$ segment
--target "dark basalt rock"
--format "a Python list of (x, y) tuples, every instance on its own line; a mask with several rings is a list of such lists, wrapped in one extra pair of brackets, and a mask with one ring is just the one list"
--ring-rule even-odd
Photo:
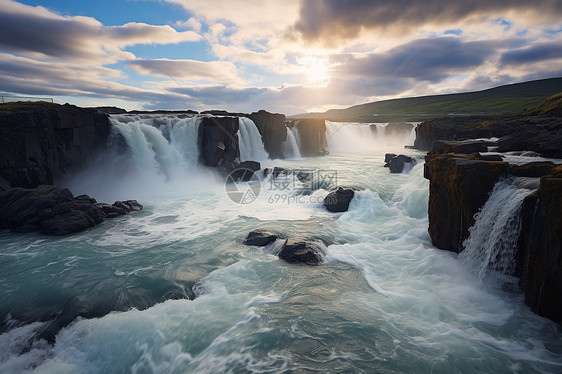
[(302, 156), (319, 156), (328, 154), (327, 147), (325, 119), (303, 119), (298, 121), (297, 127), (299, 132), (301, 148), (300, 151)]
[(388, 167), (389, 167), (389, 163), (391, 159), (396, 157), (398, 155), (393, 153), (392, 153), (389, 153), (385, 154), (385, 160), (384, 158), (385, 165), (383, 166)]
[(245, 245), (256, 246), (265, 246), (273, 242), (278, 239), (278, 235), (267, 231), (261, 230), (254, 230), (249, 233), (244, 242)]
[(63, 105), (47, 103), (8, 103), (0, 105), (0, 184), (4, 190), (13, 187), (33, 188), (43, 184), (52, 184), (55, 179), (61, 178), (78, 168), (91, 158), (95, 153), (106, 147), (109, 138), (111, 126), (108, 115), (99, 112), (95, 109), (86, 109), (67, 104)]
[(406, 163), (410, 163), (411, 164), (415, 163), (415, 160), (408, 156), (403, 155), (399, 155), (390, 159), (388, 163), (388, 167), (390, 168), (390, 172), (393, 173), (401, 173), (404, 169)]
[(483, 152), (487, 152), (489, 146), (498, 145), (494, 142), (474, 140), (462, 141), (455, 141), (437, 140), (433, 142), (429, 154), (441, 154), (448, 153), (465, 154), (469, 154)]
[(510, 174), (520, 177), (542, 177), (550, 174), (551, 172), (557, 165), (552, 162), (545, 161), (543, 162), (533, 162), (522, 165), (510, 165)]
[(38, 232), (43, 234), (61, 236), (81, 231), (99, 224), (106, 218), (110, 218), (136, 211), (142, 210), (142, 206), (136, 200), (118, 201), (112, 205), (100, 203), (86, 195), (74, 197), (68, 189), (64, 189), (49, 185), (42, 185), (34, 189), (14, 188), (0, 192), (0, 228), (9, 229), (15, 232)]
[(553, 169), (550, 175), (542, 177), (540, 181), (540, 186), (536, 194), (528, 196), (524, 202), (522, 212), (522, 226), (519, 244), (520, 250), (518, 256), (520, 273), (520, 285), (525, 295), (525, 302), (538, 314), (562, 323), (562, 273), (562, 213), (562, 166)]
[[(465, 140), (469, 139), (499, 137), (498, 151), (502, 152), (527, 150), (536, 152), (544, 157), (562, 158), (562, 122), (558, 116), (541, 115), (541, 116), (461, 116), (437, 118), (422, 123), (416, 127), (416, 137), (414, 148), (424, 150), (430, 150), (434, 141), (439, 140)], [(454, 153), (466, 153), (468, 152), (450, 151)]]
[(255, 124), (261, 134), (265, 149), (269, 154), (271, 159), (280, 158), (284, 158), (282, 147), (283, 142), (287, 139), (287, 130), (285, 125), (286, 119), (285, 114), (275, 114), (262, 110), (252, 113), (248, 116)]
[(312, 266), (318, 265), (323, 261), (324, 255), (324, 251), (320, 244), (316, 242), (312, 242), (301, 239), (288, 239), (278, 253), (278, 257), (290, 263), (301, 263)]
[(339, 187), (336, 191), (330, 192), (324, 199), (323, 204), (326, 209), (331, 212), (344, 212), (348, 210), (350, 203), (354, 196), (354, 191), (351, 189), (346, 189)]
[(503, 156), (499, 155), (482, 155), (479, 153), (471, 153), (473, 154), (469, 154), (466, 158), (470, 160), (477, 160), (490, 161), (503, 162)]
[(515, 276), (520, 276), (520, 286), (524, 292), (526, 303), (539, 314), (559, 322), (562, 321), (562, 248), (562, 214), (562, 166), (556, 166), (549, 162), (535, 162), (524, 165), (511, 165), (505, 162), (470, 160), (460, 154), (427, 155), (424, 172), (426, 178), (430, 180), (429, 212), (429, 232), (433, 244), (439, 248), (459, 252), (463, 250), (462, 243), (469, 235), (469, 228), (475, 223), (474, 216), (487, 200), (490, 192), (501, 175), (512, 175), (528, 177), (542, 176), (539, 189), (525, 198), (521, 211), (521, 229), (517, 247)]
[(245, 161), (240, 163), (238, 167), (229, 174), (230, 178), (227, 180), (230, 182), (235, 182), (239, 180), (244, 181), (248, 181), (252, 178), (256, 171), (259, 171), (261, 168), (261, 163), (254, 161)]
[(428, 212), (429, 216), (429, 231), (433, 245), (439, 248), (457, 252), (462, 251), (462, 242), (469, 236), (469, 229), (474, 223), (474, 216), (487, 200), (489, 193), (501, 175), (509, 173), (509, 165), (504, 162), (496, 162), (477, 160), (470, 160), (458, 155), (447, 154), (443, 155), (427, 155), (424, 171), (424, 177), (430, 180), (430, 191)]
[(237, 168), (240, 163), (240, 159), (239, 142), (237, 134), (239, 127), (239, 119), (236, 117), (204, 117), (201, 122), (198, 132), (198, 137), (199, 159), (200, 163), (206, 166), (215, 167), (227, 174)]

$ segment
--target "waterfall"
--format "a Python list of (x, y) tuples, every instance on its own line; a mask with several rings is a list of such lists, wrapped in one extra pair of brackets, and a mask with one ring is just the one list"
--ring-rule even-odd
[(374, 125), (376, 125), (377, 133), (377, 138), (381, 140), (384, 140), (386, 136), (386, 128), (388, 124), (389, 123), (378, 123)]
[[(408, 129), (408, 131), (395, 131), (387, 133), (387, 129), (388, 123), (351, 123), (326, 121), (326, 127), (327, 131), (326, 136), (328, 144), (328, 149), (331, 154), (338, 153), (353, 153), (370, 152), (374, 150), (386, 149), (396, 153), (398, 149), (402, 149), (406, 145), (413, 145), (412, 134), (415, 138), (415, 131)], [(376, 135), (372, 128), (372, 127), (376, 127)]]
[(301, 158), (300, 149), (300, 140), (299, 136), (298, 131), (294, 125), (291, 129), (287, 129), (287, 139), (283, 143), (282, 148), (284, 158)]
[(172, 178), (179, 173), (183, 173), (187, 170), (194, 169), (198, 162), (198, 147), (197, 143), (198, 129), (200, 117), (192, 117), (182, 118), (174, 116), (164, 116), (150, 115), (140, 116), (114, 115), (109, 117), (114, 129), (125, 139), (132, 157), (132, 161), (137, 169), (163, 175), (168, 179)]
[(249, 160), (262, 162), (270, 158), (266, 150), (265, 150), (261, 135), (255, 124), (251, 119), (244, 117), (239, 117), (239, 133), (240, 155), (241, 161), (249, 161)]
[(328, 149), (330, 153), (347, 153), (368, 152), (374, 150), (376, 145), (374, 136), (369, 124), (340, 123), (336, 122), (326, 121), (326, 137), (328, 145)]
[(489, 198), (482, 208), (475, 216), (475, 224), (469, 229), (469, 236), (463, 243), (464, 251), (459, 255), (459, 259), (465, 263), (476, 276), (477, 280), (481, 282), (488, 271), (493, 270), (505, 274), (512, 274), (515, 269), (515, 253), (521, 225), (520, 212), (524, 198), (533, 191), (526, 186), (520, 188), (515, 177), (498, 181), (492, 191)]

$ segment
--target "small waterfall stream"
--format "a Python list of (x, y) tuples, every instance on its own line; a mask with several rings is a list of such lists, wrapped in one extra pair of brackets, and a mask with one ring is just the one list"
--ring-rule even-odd
[(513, 274), (515, 267), (515, 253), (521, 225), (520, 213), (523, 201), (532, 191), (528, 186), (520, 186), (515, 178), (509, 178), (498, 181), (491, 192), (490, 197), (476, 216), (475, 224), (470, 229), (470, 235), (463, 243), (464, 251), (460, 253), (459, 258), (476, 276), (477, 280), (481, 282), (490, 270), (506, 274)]
[(287, 139), (283, 143), (282, 147), (283, 153), (284, 158), (301, 158), (300, 147), (300, 141), (298, 131), (294, 125), (291, 129), (287, 128)]

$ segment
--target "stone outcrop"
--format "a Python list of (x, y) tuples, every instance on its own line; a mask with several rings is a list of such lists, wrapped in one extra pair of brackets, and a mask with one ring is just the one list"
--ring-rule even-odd
[(98, 151), (106, 146), (110, 133), (110, 125), (108, 115), (99, 112), (95, 109), (86, 109), (66, 104), (62, 105), (47, 103), (9, 103), (0, 105), (0, 188), (18, 187), (33, 188), (41, 184), (50, 184), (81, 166)]
[(228, 173), (237, 168), (240, 163), (240, 157), (239, 142), (237, 133), (239, 129), (239, 119), (236, 117), (204, 117), (201, 122), (198, 132), (199, 162), (205, 166), (216, 167), (223, 172)]
[(544, 157), (562, 158), (562, 120), (558, 120), (547, 124), (538, 126), (532, 130), (528, 131), (515, 131), (499, 139), (498, 144), (498, 151), (502, 152), (515, 151), (525, 151), (523, 150), (533, 151)]
[(480, 160), (474, 155), (442, 154), (440, 155), (427, 155), (424, 176), (430, 180), (429, 212), (429, 232), (433, 244), (439, 248), (456, 252), (463, 251), (462, 243), (469, 236), (469, 229), (475, 222), (474, 216), (487, 200), (495, 184), (502, 175), (511, 175), (527, 177), (541, 177), (538, 191), (526, 197), (521, 210), (521, 230), (517, 246), (515, 275), (520, 276), (520, 286), (524, 293), (526, 303), (539, 314), (557, 321), (562, 321), (562, 254), (561, 250), (562, 234), (562, 168), (550, 162), (535, 162), (523, 165), (511, 165), (505, 162)]
[(483, 152), (488, 152), (488, 146), (493, 146), (498, 145), (494, 142), (474, 140), (460, 141), (435, 140), (432, 144), (429, 153), (432, 154), (441, 154), (448, 153), (465, 154), (469, 154)]
[(261, 169), (261, 163), (254, 161), (243, 161), (229, 174), (230, 178), (227, 180), (230, 182), (235, 182), (240, 180), (245, 182), (251, 180), (255, 173)]
[(273, 114), (263, 110), (251, 113), (248, 117), (253, 121), (261, 134), (265, 149), (269, 154), (271, 159), (280, 158), (284, 158), (282, 149), (282, 145), (285, 141), (287, 137), (287, 129), (285, 125), (286, 119), (284, 114)]
[(520, 276), (520, 285), (525, 295), (525, 302), (538, 314), (552, 319), (561, 323), (562, 321), (562, 260), (562, 167), (557, 167), (548, 175), (541, 178), (539, 189), (535, 195), (528, 196), (524, 202), (520, 243), (520, 252), (518, 256)]
[(297, 126), (300, 138), (301, 146), (300, 152), (302, 156), (319, 156), (328, 154), (327, 147), (325, 119), (303, 119), (298, 121)]
[(436, 247), (456, 252), (462, 251), (462, 243), (468, 237), (469, 229), (475, 222), (474, 216), (486, 201), (490, 192), (500, 176), (509, 172), (509, 165), (504, 162), (500, 162), (476, 160), (470, 160), (458, 155), (448, 154), (444, 155), (427, 155), (424, 170), (424, 177), (430, 180), (430, 191), (428, 212), (429, 218), (429, 233), (433, 243)]
[(268, 231), (260, 230), (252, 230), (247, 236), (244, 242), (245, 245), (256, 246), (265, 246), (271, 243), (276, 241), (278, 239), (278, 235)]
[[(560, 117), (545, 115), (540, 116), (469, 116), (463, 117), (459, 116), (438, 118), (423, 122), (416, 129), (416, 137), (414, 148), (422, 150), (430, 150), (434, 141), (439, 140), (463, 140), (495, 137), (499, 138), (497, 145), (500, 152), (532, 150), (544, 157), (562, 158), (562, 121)], [(457, 153), (466, 153), (458, 151), (453, 151)], [(483, 150), (474, 150), (475, 153)]]
[(50, 185), (42, 185), (34, 189), (14, 188), (4, 191), (0, 191), (0, 228), (9, 229), (15, 232), (38, 232), (43, 234), (61, 236), (81, 231), (99, 224), (106, 218), (110, 218), (142, 210), (142, 206), (136, 200), (118, 201), (112, 205), (100, 203), (86, 195), (82, 195), (74, 197), (70, 191)]
[(324, 251), (320, 243), (308, 241), (301, 239), (288, 239), (279, 252), (278, 256), (285, 261), (291, 263), (302, 263), (307, 265), (314, 266), (321, 264), (324, 258)]
[(331, 212), (344, 212), (348, 210), (350, 202), (353, 198), (355, 193), (352, 189), (345, 189), (339, 186), (338, 189), (329, 193), (323, 200), (323, 204), (326, 209)]
[(405, 155), (397, 155), (393, 153), (386, 153), (384, 161), (385, 162), (384, 167), (390, 168), (390, 173), (402, 173), (407, 163), (411, 164), (415, 164), (417, 162), (412, 158)]

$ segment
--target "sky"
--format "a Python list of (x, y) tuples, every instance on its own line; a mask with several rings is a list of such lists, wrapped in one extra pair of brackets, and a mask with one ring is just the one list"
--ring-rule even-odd
[(240, 112), (263, 110), (288, 114), (325, 110), (392, 98), (471, 91), (530, 80), (562, 76), (562, 0), (271, 0), (0, 0), (0, 94), (52, 98), (55, 102), (89, 106), (117, 106), (128, 110), (181, 109), (203, 110), (218, 109)]

